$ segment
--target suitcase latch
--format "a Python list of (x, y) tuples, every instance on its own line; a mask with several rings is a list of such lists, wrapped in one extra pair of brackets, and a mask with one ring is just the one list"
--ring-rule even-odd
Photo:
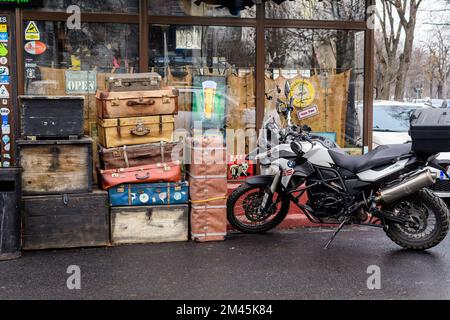
[(119, 107), (120, 105), (120, 100), (118, 98), (114, 98), (114, 100), (112, 100), (111, 105), (114, 107)]
[(136, 129), (131, 130), (131, 132), (133, 135), (140, 136), (145, 136), (149, 134), (150, 133), (150, 129), (145, 126), (146, 125), (142, 123), (138, 123), (135, 128)]
[(170, 97), (166, 96), (163, 96), (162, 99), (162, 103), (165, 104), (170, 104), (171, 100), (170, 101)]

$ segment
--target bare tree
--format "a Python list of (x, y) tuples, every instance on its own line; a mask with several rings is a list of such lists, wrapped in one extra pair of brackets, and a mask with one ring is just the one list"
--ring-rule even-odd
[(377, 89), (379, 97), (384, 100), (389, 100), (391, 95), (391, 87), (395, 80), (396, 70), (398, 67), (398, 55), (399, 47), (402, 31), (402, 26), (396, 22), (394, 14), (395, 10), (393, 4), (387, 1), (381, 0), (382, 10), (378, 17), (380, 23), (381, 31), (376, 36), (375, 47), (379, 69), (377, 73)]
[(437, 88), (437, 93), (438, 99), (444, 99), (446, 82), (450, 75), (450, 49), (449, 36), (445, 32), (442, 26), (434, 26), (434, 39), (428, 43), (429, 57), (429, 64), (428, 62), (429, 73), (431, 77), (431, 80), (436, 82)]

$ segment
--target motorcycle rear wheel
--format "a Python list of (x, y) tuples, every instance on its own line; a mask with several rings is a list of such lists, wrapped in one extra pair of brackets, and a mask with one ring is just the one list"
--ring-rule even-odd
[(431, 191), (427, 189), (422, 189), (417, 193), (410, 197), (399, 201), (385, 208), (388, 210), (403, 216), (412, 218), (413, 223), (401, 225), (397, 223), (391, 223), (386, 232), (389, 238), (401, 247), (411, 250), (422, 251), (435, 247), (443, 241), (447, 235), (450, 223), (449, 216), (449, 211), (446, 205), (441, 198)]
[[(245, 183), (233, 192), (231, 196), (228, 198), (227, 207), (227, 217), (230, 224), (234, 229), (243, 233), (252, 234), (263, 233), (271, 230), (275, 228), (284, 221), (289, 211), (290, 205), (290, 200), (288, 197), (284, 197), (272, 210), (261, 215), (257, 211), (257, 209), (261, 204), (265, 192), (268, 187), (267, 185), (250, 185)], [(277, 202), (278, 194), (275, 194), (273, 199)]]

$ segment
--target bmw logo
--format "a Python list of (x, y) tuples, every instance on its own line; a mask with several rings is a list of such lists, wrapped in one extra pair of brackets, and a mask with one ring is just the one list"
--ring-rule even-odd
[(296, 165), (294, 162), (290, 161), (288, 163), (288, 167), (291, 168), (295, 168), (295, 164)]

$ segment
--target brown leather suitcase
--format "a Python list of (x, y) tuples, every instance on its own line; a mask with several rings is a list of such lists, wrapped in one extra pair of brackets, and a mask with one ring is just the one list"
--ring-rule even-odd
[(114, 92), (98, 91), (96, 95), (97, 101), (97, 116), (103, 119), (150, 116), (161, 115), (172, 115), (178, 113), (178, 92), (176, 89), (168, 88), (164, 90), (146, 91), (120, 92)]
[(161, 163), (172, 161), (183, 161), (183, 153), (184, 147), (182, 143), (178, 142), (171, 143), (161, 142), (160, 143), (148, 144), (133, 146), (123, 146), (125, 147), (107, 149), (100, 146), (99, 151), (101, 167), (104, 170), (133, 167), (152, 164)]
[(98, 132), (100, 144), (107, 148), (121, 147), (124, 146), (146, 144), (160, 142), (173, 142), (174, 122), (174, 115), (166, 115), (164, 116), (158, 116), (130, 118), (98, 119)]
[(191, 176), (227, 176), (227, 150), (223, 145), (223, 137), (211, 136), (213, 137), (191, 138), (186, 141), (188, 146), (187, 151), (186, 158), (190, 160), (188, 171)]
[(112, 92), (140, 91), (151, 90), (160, 90), (161, 88), (162, 77), (158, 73), (153, 72), (149, 73), (125, 74), (117, 74), (110, 76), (106, 79), (106, 85), (109, 91)]
[(191, 208), (191, 239), (197, 242), (204, 242), (221, 241), (225, 240), (227, 233), (226, 204), (216, 206), (200, 205), (195, 205), (193, 204)]
[(223, 205), (225, 200), (227, 199), (228, 190), (227, 179), (227, 175), (217, 176), (195, 176), (189, 175), (190, 193), (191, 203), (195, 205), (207, 205), (212, 206)]

